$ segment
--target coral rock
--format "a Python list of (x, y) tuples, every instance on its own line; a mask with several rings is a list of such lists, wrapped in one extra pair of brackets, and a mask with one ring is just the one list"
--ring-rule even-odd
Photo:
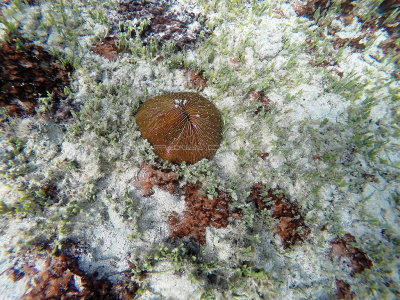
[(183, 216), (173, 213), (169, 219), (169, 223), (171, 230), (171, 238), (180, 238), (187, 237), (205, 245), (206, 240), (206, 228), (212, 226), (215, 228), (221, 228), (226, 227), (229, 223), (228, 218), (240, 218), (240, 213), (231, 211), (229, 210), (229, 206), (232, 202), (232, 198), (224, 192), (217, 191), (218, 195), (216, 198), (210, 200), (207, 196), (202, 194), (201, 188), (202, 184), (198, 182), (195, 184), (188, 184), (184, 186), (186, 210), (184, 211)]
[(114, 299), (133, 299), (137, 290), (137, 285), (133, 282), (132, 288), (128, 288), (128, 282), (121, 287), (121, 283), (113, 284), (106, 280), (98, 280), (91, 275), (87, 275), (78, 267), (78, 263), (76, 258), (57, 251), (52, 254), (50, 248), (45, 251), (40, 247), (35, 247), (18, 254), (17, 260), (14, 267), (9, 269), (8, 274), (14, 282), (23, 278), (27, 281), (27, 286), (24, 294), (20, 299)]
[(331, 241), (332, 248), (329, 255), (332, 259), (336, 258), (339, 260), (344, 257), (348, 259), (348, 265), (351, 269), (351, 275), (362, 272), (366, 269), (372, 268), (373, 264), (367, 255), (360, 249), (353, 246), (352, 243), (356, 243), (356, 240), (354, 236), (348, 233), (347, 233), (341, 238), (337, 237)]
[(141, 21), (147, 22), (147, 24), (139, 34), (145, 44), (149, 44), (152, 40), (162, 45), (172, 42), (176, 45), (177, 49), (181, 49), (189, 44), (193, 43), (200, 38), (200, 31), (208, 32), (204, 22), (204, 18), (184, 8), (178, 10), (175, 1), (159, 1), (153, 0), (133, 1), (125, 0), (120, 2), (120, 7), (117, 12), (115, 23), (122, 22), (126, 20), (132, 20), (139, 29)]
[(53, 100), (56, 104), (53, 108), (55, 111), (61, 108), (58, 102), (66, 97), (64, 93), (64, 88), (70, 84), (68, 72), (72, 71), (72, 66), (63, 67), (59, 65), (56, 59), (42, 47), (30, 43), (20, 36), (7, 36), (8, 42), (1, 43), (0, 48), (0, 106), (7, 108), (10, 116), (20, 116), (33, 115), (38, 102), (38, 97), (46, 97), (48, 92), (53, 93)]
[(188, 80), (188, 84), (187, 84), (189, 88), (193, 88), (197, 90), (202, 90), (206, 87), (207, 87), (206, 79), (203, 78), (204, 71), (197, 72), (193, 70), (189, 70), (185, 72), (185, 76), (187, 76)]
[(258, 210), (268, 209), (272, 210), (272, 217), (279, 220), (279, 222), (275, 227), (275, 232), (281, 236), (283, 246), (286, 248), (295, 244), (298, 240), (303, 241), (310, 233), (310, 228), (304, 224), (304, 219), (301, 215), (297, 205), (289, 202), (283, 193), (277, 193), (274, 189), (269, 189), (264, 197), (262, 195), (266, 187), (261, 181), (253, 185), (252, 191), (247, 200), (249, 202), (254, 202)]
[(118, 57), (118, 51), (115, 39), (114, 37), (106, 37), (97, 43), (92, 47), (92, 51), (110, 60), (116, 60)]
[(267, 96), (261, 91), (257, 91), (252, 88), (249, 92), (248, 94), (248, 98), (249, 98), (251, 102), (257, 102), (261, 104), (254, 113), (257, 114), (259, 114), (262, 110), (264, 107), (264, 111), (269, 111), (270, 109), (271, 103), (271, 99)]
[(144, 162), (142, 164), (142, 168), (140, 172), (139, 172), (137, 184), (142, 186), (143, 190), (143, 196), (149, 196), (154, 193), (153, 186), (157, 186), (161, 188), (170, 192), (170, 194), (174, 194), (177, 189), (179, 185), (179, 175), (171, 170), (167, 169), (160, 169), (155, 166), (152, 166)]
[(355, 293), (353, 292), (351, 292), (351, 286), (346, 282), (342, 280), (336, 280), (336, 296), (340, 299), (350, 300), (354, 298), (355, 297)]

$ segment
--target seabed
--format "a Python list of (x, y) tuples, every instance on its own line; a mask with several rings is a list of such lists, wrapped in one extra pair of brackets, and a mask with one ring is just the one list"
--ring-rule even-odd
[[(175, 299), (399, 299), (400, 207), (399, 176), (400, 158), (399, 9), (393, 1), (297, 1), (269, 0), (77, 1), (14, 1), (0, 3), (0, 297), (4, 299)], [(172, 164), (157, 157), (148, 141), (142, 138), (134, 118), (140, 106), (148, 98), (172, 92), (196, 92), (210, 100), (220, 110), (224, 125), (222, 142), (214, 157), (191, 164)]]

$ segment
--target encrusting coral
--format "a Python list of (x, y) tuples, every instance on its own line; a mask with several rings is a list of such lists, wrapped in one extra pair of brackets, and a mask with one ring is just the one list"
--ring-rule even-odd
[(137, 1), (124, 0), (126, 1), (120, 1), (118, 8), (113, 16), (116, 23), (120, 22), (122, 23), (128, 20), (132, 20), (137, 27), (142, 27), (143, 30), (139, 32), (133, 31), (132, 34), (134, 37), (137, 33), (145, 44), (150, 44), (153, 40), (161, 45), (165, 45), (169, 43), (173, 43), (177, 49), (185, 48), (192, 43), (196, 42), (201, 37), (200, 32), (208, 33), (204, 18), (189, 10), (185, 9), (181, 11), (174, 8), (174, 1), (157, 1), (153, 0)]
[(211, 158), (215, 153), (219, 147), (222, 137), (223, 122), (220, 113), (213, 103), (196, 93), (190, 92), (181, 92), (179, 93), (172, 93), (154, 97), (146, 101), (140, 108), (136, 116), (136, 120), (143, 137), (147, 139), (154, 147), (154, 152), (159, 156), (164, 159), (174, 163), (195, 163), (204, 158)]
[(65, 254), (58, 250), (53, 251), (49, 248), (42, 249), (40, 245), (18, 253), (14, 267), (10, 268), (7, 273), (10, 279), (15, 282), (23, 279), (27, 282), (25, 294), (20, 298), (28, 300), (33, 299), (133, 299), (137, 291), (137, 287), (136, 283), (132, 283), (131, 288), (126, 288), (124, 283), (119, 283), (113, 284), (106, 280), (100, 279), (96, 279), (96, 274), (88, 275), (79, 268), (77, 258)]
[(186, 76), (188, 80), (187, 84), (188, 88), (192, 88), (198, 90), (202, 90), (209, 85), (207, 85), (207, 80), (203, 77), (204, 71), (197, 72), (194, 70), (188, 70), (186, 71), (185, 72), (185, 76)]
[(107, 36), (100, 41), (95, 44), (92, 48), (92, 51), (112, 61), (117, 59), (118, 57), (118, 52), (117, 41), (115, 37)]
[(362, 250), (358, 248), (351, 245), (357, 242), (354, 236), (348, 233), (347, 233), (341, 238), (337, 237), (331, 241), (331, 250), (329, 255), (333, 261), (335, 259), (339, 261), (344, 258), (347, 258), (347, 264), (351, 269), (351, 276), (355, 275), (354, 274), (363, 272), (365, 269), (369, 269), (373, 267), (373, 263), (369, 258)]
[(253, 88), (249, 90), (248, 97), (249, 98), (251, 102), (255, 102), (260, 103), (260, 105), (254, 113), (255, 114), (259, 114), (263, 109), (266, 111), (270, 110), (271, 103), (271, 99), (267, 96), (266, 96), (264, 92), (260, 91), (257, 91)]
[(354, 292), (351, 291), (351, 286), (346, 282), (345, 281), (336, 279), (336, 289), (335, 293), (339, 300), (340, 299), (344, 299), (348, 300), (352, 299), (356, 296)]
[(170, 194), (174, 194), (179, 186), (179, 175), (171, 170), (165, 169), (159, 169), (158, 167), (150, 165), (144, 162), (141, 166), (142, 167), (141, 171), (138, 175), (138, 179), (136, 184), (141, 186), (143, 190), (143, 196), (149, 196), (154, 193), (153, 186), (157, 186), (161, 188), (170, 192)]
[(247, 200), (249, 202), (254, 202), (257, 209), (261, 210), (265, 209), (272, 210), (272, 217), (279, 220), (279, 222), (275, 227), (275, 232), (281, 236), (283, 246), (286, 248), (293, 245), (298, 241), (304, 241), (311, 231), (309, 227), (305, 225), (304, 220), (296, 204), (290, 203), (284, 194), (273, 189), (269, 189), (265, 192), (267, 186), (260, 181), (252, 186), (252, 191)]
[(205, 195), (202, 194), (201, 189), (202, 185), (199, 181), (194, 184), (190, 183), (183, 186), (186, 208), (182, 216), (174, 212), (169, 218), (169, 223), (171, 230), (170, 236), (175, 239), (187, 237), (202, 244), (206, 244), (206, 228), (211, 226), (215, 228), (223, 228), (228, 226), (229, 222), (229, 218), (237, 219), (241, 218), (241, 212), (237, 211), (231, 211), (229, 207), (232, 202), (232, 198), (227, 194), (221, 191), (217, 191), (218, 195), (217, 197), (211, 200)]
[(72, 72), (72, 68), (69, 64), (63, 68), (53, 56), (40, 46), (30, 43), (21, 36), (12, 35), (7, 37), (9, 41), (0, 43), (0, 107), (6, 107), (10, 116), (23, 116), (35, 114), (35, 108), (39, 103), (38, 98), (46, 96), (51, 93), (51, 97), (55, 104), (52, 108), (52, 112), (58, 117), (63, 118), (69, 113), (69, 108), (61, 107), (60, 100), (66, 98), (64, 91), (64, 87), (68, 87), (70, 83), (68, 72)]

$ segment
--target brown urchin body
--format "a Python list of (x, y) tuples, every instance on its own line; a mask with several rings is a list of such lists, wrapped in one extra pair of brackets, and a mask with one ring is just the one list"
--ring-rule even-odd
[(182, 92), (178, 93), (172, 93), (154, 97), (146, 101), (141, 107), (136, 116), (136, 120), (143, 137), (147, 139), (154, 147), (155, 153), (162, 158), (174, 163), (180, 163), (184, 161), (188, 163), (194, 163), (204, 158), (209, 158), (213, 156), (217, 150), (221, 141), (223, 124), (220, 113), (216, 107), (210, 101), (196, 93), (190, 92)]

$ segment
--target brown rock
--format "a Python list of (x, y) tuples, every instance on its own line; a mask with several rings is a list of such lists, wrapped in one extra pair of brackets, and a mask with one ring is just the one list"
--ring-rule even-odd
[(271, 103), (271, 99), (267, 96), (261, 91), (255, 91), (253, 88), (249, 90), (248, 96), (251, 102), (257, 102), (261, 104), (258, 108), (258, 109), (253, 113), (258, 114), (262, 111), (263, 107), (265, 112), (269, 111), (269, 110)]
[(20, 36), (6, 36), (7, 42), (2, 42), (0, 46), (0, 106), (7, 108), (10, 116), (22, 116), (33, 115), (38, 104), (38, 97), (46, 97), (48, 92), (53, 94), (53, 99), (54, 104), (52, 108), (54, 112), (60, 107), (59, 101), (65, 98), (64, 87), (69, 85), (69, 81), (68, 72), (72, 71), (72, 66), (61, 67), (56, 59), (44, 49), (40, 46), (30, 43)]
[(143, 161), (141, 171), (140, 171), (137, 179), (136, 184), (142, 186), (143, 190), (143, 196), (151, 196), (154, 192), (153, 187), (157, 186), (161, 188), (170, 192), (170, 194), (174, 194), (179, 186), (179, 175), (171, 170), (169, 169), (161, 169), (155, 166), (152, 166), (144, 162)]
[(347, 258), (348, 260), (347, 265), (352, 269), (350, 275), (352, 276), (357, 273), (360, 273), (366, 269), (372, 268), (373, 264), (369, 258), (362, 250), (351, 245), (352, 243), (356, 243), (356, 240), (354, 236), (348, 233), (347, 233), (341, 238), (337, 237), (330, 242), (332, 247), (329, 255), (333, 261), (335, 258), (337, 262), (342, 258)]
[[(146, 21), (148, 23), (139, 34), (145, 44), (149, 44), (153, 41), (160, 45), (165, 45), (171, 42), (175, 44), (178, 50), (193, 43), (199, 39), (201, 30), (208, 35), (208, 31), (205, 25), (205, 18), (201, 18), (193, 12), (187, 10), (179, 11), (173, 9), (173, 5), (167, 1), (149, 0), (141, 1), (120, 1), (120, 7), (117, 11), (116, 22), (122, 22), (125, 20), (136, 20), (140, 22)], [(199, 26), (193, 26), (197, 21)]]
[(114, 37), (105, 37), (105, 38), (97, 43), (92, 47), (92, 51), (110, 60), (116, 60), (118, 57), (118, 51)]
[(206, 86), (207, 88), (207, 83), (203, 76), (204, 72), (204, 71), (197, 72), (193, 70), (187, 70), (189, 71), (185, 71), (185, 75), (188, 79), (187, 87), (192, 88), (198, 90), (203, 90)]
[(79, 269), (76, 258), (60, 253), (55, 254), (49, 249), (43, 252), (40, 246), (27, 250), (18, 254), (18, 258), (14, 267), (9, 270), (8, 274), (14, 280), (19, 280), (20, 274), (24, 274), (28, 279), (27, 289), (24, 295), (21, 299), (29, 300), (44, 299), (133, 299), (138, 287), (134, 282), (130, 282), (132, 287), (128, 289), (128, 282), (122, 287), (120, 283), (114, 285), (106, 280), (97, 280), (93, 276), (89, 276)]
[(186, 184), (183, 189), (184, 190), (185, 204), (185, 210), (182, 215), (175, 213), (171, 214), (169, 218), (170, 234), (171, 238), (178, 239), (185, 237), (192, 239), (202, 244), (206, 244), (206, 228), (210, 226), (217, 228), (227, 227), (229, 223), (229, 218), (240, 218), (241, 215), (238, 211), (234, 212), (230, 211), (229, 207), (232, 202), (232, 197), (221, 191), (217, 191), (218, 196), (215, 198), (210, 200), (207, 196), (202, 193), (201, 188), (202, 184), (198, 182), (194, 184)]
[(355, 292), (351, 292), (351, 287), (349, 284), (342, 280), (336, 280), (336, 295), (338, 298), (339, 299), (352, 300), (355, 296)]
[(270, 189), (265, 193), (266, 186), (261, 181), (252, 186), (252, 191), (247, 200), (249, 202), (254, 202), (258, 210), (262, 210), (265, 209), (272, 210), (272, 217), (279, 220), (278, 224), (275, 227), (275, 232), (281, 236), (283, 246), (286, 248), (293, 245), (298, 241), (302, 241), (311, 233), (310, 229), (304, 224), (304, 219), (301, 215), (297, 205), (290, 203), (283, 193), (277, 193), (275, 189)]

